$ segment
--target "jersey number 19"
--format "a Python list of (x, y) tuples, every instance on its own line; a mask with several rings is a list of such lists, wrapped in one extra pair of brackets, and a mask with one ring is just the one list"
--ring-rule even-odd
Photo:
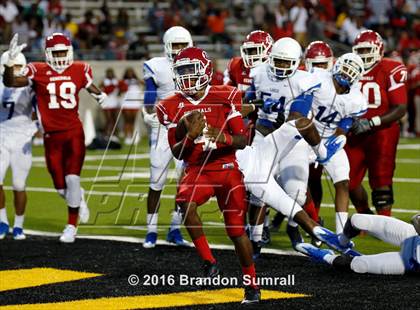
[[(50, 100), (48, 105), (49, 109), (59, 109), (60, 105), (66, 109), (72, 109), (76, 107), (77, 103), (75, 95), (76, 91), (76, 85), (72, 82), (62, 82), (58, 88), (56, 83), (52, 82), (47, 85), (47, 89), (50, 95)], [(60, 98), (65, 99), (58, 102), (57, 100), (57, 94)], [(58, 89), (58, 94), (57, 92)]]

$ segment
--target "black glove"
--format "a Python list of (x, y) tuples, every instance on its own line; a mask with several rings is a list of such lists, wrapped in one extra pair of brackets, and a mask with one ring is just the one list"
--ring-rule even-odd
[(361, 119), (357, 119), (355, 120), (351, 129), (353, 133), (357, 135), (370, 131), (374, 126), (374, 125), (371, 120), (370, 120), (363, 118)]

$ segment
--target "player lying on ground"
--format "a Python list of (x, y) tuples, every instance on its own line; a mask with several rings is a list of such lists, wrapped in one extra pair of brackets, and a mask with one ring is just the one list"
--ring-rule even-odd
[(256, 277), (255, 267), (252, 257), (252, 247), (244, 228), (247, 207), (245, 189), (242, 174), (238, 168), (235, 158), (235, 150), (244, 148), (246, 144), (245, 128), (240, 113), (236, 111), (235, 106), (241, 106), (241, 94), (237, 89), (230, 86), (209, 86), (213, 70), (211, 61), (203, 50), (195, 47), (189, 47), (180, 51), (174, 59), (174, 70), (176, 83), (181, 92), (160, 101), (156, 108), (160, 123), (168, 128), (168, 139), (173, 154), (176, 158), (184, 160), (185, 166), (185, 174), (179, 182), (176, 199), (184, 215), (184, 223), (193, 242), (200, 256), (205, 263), (206, 276), (213, 277), (219, 275), (219, 270), (204, 233), (201, 220), (197, 212), (198, 207), (208, 201), (212, 196), (216, 196), (220, 210), (223, 214), (227, 234), (234, 244), (244, 276), (251, 280), (251, 284), (246, 286), (243, 303), (260, 302), (260, 291), (255, 281)]
[[(9, 52), (2, 53), (0, 61), (0, 98), (2, 98), (2, 103), (0, 106), (0, 239), (3, 239), (9, 231), (9, 226), (5, 204), (5, 194), (3, 188), (3, 181), (10, 165), (12, 172), (12, 183), (14, 198), (15, 216), (13, 230), (13, 239), (18, 240), (25, 239), (23, 228), (24, 215), (27, 199), (25, 188), (26, 184), (26, 180), (30, 170), (32, 162), (32, 154), (31, 141), (33, 134), (37, 131), (37, 127), (32, 121), (32, 107), (34, 96), (32, 89), (28, 86), (16, 88), (12, 88), (4, 87), (3, 80), (4, 67), (9, 58)], [(26, 58), (22, 53), (18, 53), (13, 68), (13, 73), (19, 76), (26, 65)]]
[[(168, 176), (171, 161), (174, 160), (178, 177), (182, 176), (183, 163), (173, 157), (168, 141), (167, 131), (165, 127), (160, 124), (157, 118), (155, 106), (159, 100), (169, 97), (175, 93), (175, 84), (173, 76), (172, 63), (173, 59), (182, 48), (193, 46), (192, 38), (189, 32), (185, 28), (178, 26), (174, 26), (167, 30), (163, 37), (165, 56), (161, 57), (155, 57), (143, 63), (145, 87), (143, 113), (145, 123), (150, 126), (149, 142), (150, 146), (150, 186), (147, 198), (147, 232), (146, 239), (143, 245), (146, 248), (154, 248), (157, 238), (158, 215), (160, 204), (160, 197)], [(175, 209), (172, 215), (171, 225), (167, 235), (167, 241), (180, 245), (186, 245), (186, 241), (182, 237), (180, 229), (180, 225), (182, 221), (182, 216), (175, 205)]]
[(362, 231), (393, 245), (401, 247), (400, 252), (390, 252), (371, 255), (364, 255), (356, 257), (351, 257), (344, 255), (336, 255), (331, 251), (317, 248), (310, 244), (303, 243), (298, 246), (299, 250), (317, 261), (329, 264), (341, 270), (351, 270), (357, 273), (365, 273), (389, 275), (401, 275), (405, 273), (412, 272), (420, 273), (420, 214), (416, 214), (412, 219), (412, 225), (397, 219), (385, 216), (378, 215), (354, 214), (346, 223), (343, 233), (338, 237), (343, 243), (348, 243), (350, 239), (356, 236)]
[(81, 222), (87, 222), (89, 217), (89, 211), (83, 197), (83, 190), (80, 185), (80, 176), (85, 154), (85, 148), (83, 127), (78, 115), (79, 91), (84, 88), (101, 104), (107, 96), (101, 92), (93, 83), (91, 66), (83, 62), (73, 62), (73, 50), (70, 40), (61, 33), (55, 33), (46, 38), (45, 46), (46, 62), (36, 62), (28, 64), (24, 71), (24, 75), (18, 77), (14, 75), (13, 66), (19, 53), (25, 48), (26, 44), (18, 45), (18, 34), (14, 36), (10, 43), (9, 50), (9, 58), (5, 66), (4, 83), (7, 87), (23, 87), (30, 86), (34, 89), (37, 99), (37, 109), (44, 132), (44, 142), (47, 167), (54, 181), (54, 185), (61, 197), (66, 200), (68, 208), (68, 222), (59, 241), (68, 243), (74, 242), (77, 231), (77, 225), (79, 214)]

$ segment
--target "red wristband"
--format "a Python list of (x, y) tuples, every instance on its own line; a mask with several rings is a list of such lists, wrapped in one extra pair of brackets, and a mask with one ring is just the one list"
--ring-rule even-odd
[(225, 140), (225, 144), (231, 146), (233, 143), (233, 137), (229, 134), (224, 133)]

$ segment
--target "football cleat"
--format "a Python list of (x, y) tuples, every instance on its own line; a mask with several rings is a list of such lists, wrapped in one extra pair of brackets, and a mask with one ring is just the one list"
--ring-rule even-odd
[(313, 261), (323, 263), (327, 263), (324, 259), (325, 256), (329, 254), (332, 255), (336, 254), (331, 250), (329, 249), (324, 249), (318, 248), (311, 244), (307, 243), (300, 243), (296, 245), (295, 249), (299, 252), (305, 255), (310, 257)]
[(63, 233), (60, 237), (60, 242), (65, 243), (73, 243), (75, 240), (77, 232), (77, 227), (73, 226), (75, 225), (68, 224), (63, 231)]
[(318, 156), (317, 160), (320, 164), (324, 164), (328, 162), (330, 160), (333, 155), (343, 148), (346, 143), (346, 138), (343, 134), (338, 136), (332, 136), (325, 141), (325, 146), (327, 150), (327, 156), (324, 158), (319, 158)]
[(212, 278), (217, 276), (220, 274), (220, 270), (217, 264), (217, 262), (211, 263), (210, 261), (206, 261), (205, 260), (203, 270), (204, 268), (204, 276), (207, 277)]
[(241, 304), (245, 305), (250, 304), (259, 303), (261, 299), (261, 293), (259, 287), (255, 288), (251, 286), (246, 286), (245, 289), (244, 298), (241, 303)]
[(0, 222), (0, 239), (4, 239), (7, 234), (9, 231), (9, 226), (8, 224), (4, 222)]
[[(311, 237), (311, 244), (319, 248), (321, 247), (322, 243), (322, 241), (318, 240), (316, 237), (312, 236)], [(319, 216), (318, 224), (320, 224), (320, 226), (324, 226), (324, 220), (320, 217)]]
[(79, 211), (79, 217), (80, 223), (87, 223), (89, 219), (90, 213), (90, 212), (84, 197), (85, 191), (82, 187), (81, 189), (81, 201)]
[(146, 248), (154, 248), (156, 244), (157, 238), (157, 233), (153, 232), (148, 232), (146, 236), (145, 241), (143, 244), (143, 247)]
[(267, 245), (271, 243), (271, 235), (270, 230), (268, 226), (264, 226), (263, 229), (262, 233), (261, 242), (262, 244)]
[(175, 229), (171, 231), (170, 229), (169, 229), (166, 240), (171, 243), (175, 244), (179, 246), (189, 246), (188, 242), (184, 239), (181, 233), (180, 229)]
[(26, 237), (24, 233), (22, 228), (18, 227), (14, 227), (13, 230), (13, 236), (14, 240), (22, 240), (26, 239)]
[(296, 245), (303, 242), (305, 241), (300, 233), (299, 228), (298, 226), (294, 227), (290, 225), (287, 225), (286, 231), (291, 241), (292, 245), (292, 246), (295, 250)]
[(351, 256), (360, 256), (362, 255), (358, 252), (352, 249), (354, 247), (354, 243), (351, 241), (344, 245), (341, 244), (339, 239), (337, 235), (331, 231), (323, 227), (319, 226), (318, 227), (320, 228), (321, 232), (314, 232), (315, 236), (320, 240), (329, 246), (329, 247), (342, 253)]

